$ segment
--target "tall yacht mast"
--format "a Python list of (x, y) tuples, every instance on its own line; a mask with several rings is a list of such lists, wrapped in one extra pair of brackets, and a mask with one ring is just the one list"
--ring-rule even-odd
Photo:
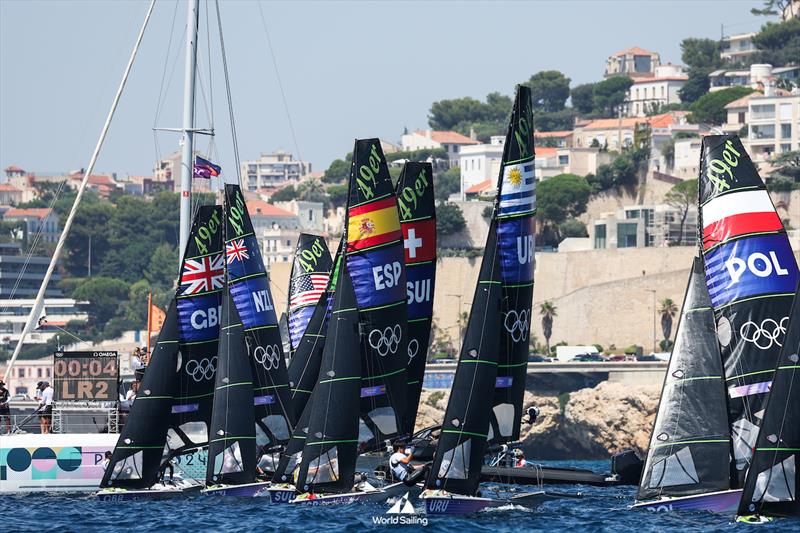
[(182, 125), (182, 139), (181, 180), (179, 250), (185, 250), (189, 235), (191, 223), (191, 197), (193, 166), (194, 123), (195, 101), (195, 88), (197, 57), (197, 43), (199, 0), (190, 0), (187, 4), (187, 32), (184, 85), (184, 101)]

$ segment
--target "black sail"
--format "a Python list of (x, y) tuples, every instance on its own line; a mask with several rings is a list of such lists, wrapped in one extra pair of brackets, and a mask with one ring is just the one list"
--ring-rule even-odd
[(207, 485), (222, 484), (242, 484), (255, 481), (256, 463), (255, 415), (253, 407), (253, 388), (250, 362), (246, 352), (243, 325), (228, 290), (225, 290), (223, 303), (211, 428), (211, 434), (209, 443), (206, 481)]
[(751, 459), (775, 369), (777, 365), (798, 280), (797, 264), (784, 228), (761, 178), (737, 136), (733, 135), (703, 137), (699, 183), (700, 223), (706, 280), (714, 313), (725, 373), (732, 441), (732, 488), (740, 488)]
[(151, 359), (141, 383), (138, 395), (132, 406), (129, 414), (101, 483), (101, 487), (114, 487), (130, 489), (143, 489), (152, 486), (157, 480), (162, 462), (162, 458), (176, 386), (176, 370), (178, 363), (178, 324), (176, 303), (173, 299), (168, 309), (165, 320), (152, 354)]
[(707, 288), (701, 259), (695, 257), (689, 279), (675, 341), (665, 379), (637, 499), (644, 500), (666, 496), (677, 497), (726, 490), (730, 488), (729, 456), (731, 443), (722, 361), (716, 335), (714, 316)]
[(176, 297), (179, 327), (180, 353), (175, 397), (171, 412), (170, 428), (167, 435), (167, 443), (170, 455), (207, 445), (212, 409), (221, 309), (221, 295), (224, 282), (224, 255), (222, 249), (222, 210), (220, 206), (200, 206), (191, 229), (181, 268), (181, 275)]
[(255, 410), (257, 445), (263, 450), (286, 444), (289, 440), (297, 415), (291, 404), (289, 381), (274, 303), (269, 284), (269, 277), (264, 265), (260, 249), (241, 189), (238, 185), (226, 184), (225, 189), (226, 220), (225, 245), (226, 258), (231, 295), (243, 324), (246, 351), (250, 360), (253, 382), (253, 403)]
[[(288, 375), (291, 388), (291, 401), (295, 412), (302, 413), (310, 397), (318, 376), (332, 302), (335, 283), (329, 281), (325, 292), (313, 308), (313, 312), (288, 367)], [(341, 261), (340, 251), (337, 251), (336, 258), (333, 264), (338, 265)]]
[(385, 441), (399, 435), (406, 426), (407, 392), (407, 343), (406, 279), (403, 257), (403, 242), (395, 194), (379, 139), (356, 140), (349, 184), (346, 227), (345, 261), (356, 296), (361, 328), (362, 374), (361, 402), (360, 407), (363, 420), (361, 450), (380, 448)]
[(524, 389), (525, 367), (518, 364), (521, 350), (525, 350), (527, 360), (527, 334), (532, 300), (533, 260), (533, 220), (535, 201), (530, 88), (518, 86), (505, 144), (494, 207), (477, 286), (454, 380), (432, 466), (426, 484), (427, 489), (440, 489), (471, 496), (477, 491), (484, 454), (488, 440), (508, 440), (518, 433)]
[(800, 459), (800, 289), (795, 295), (791, 314), (788, 321), (786, 334), (774, 375), (770, 394), (763, 418), (751, 465), (747, 475), (738, 513), (742, 515), (758, 514), (777, 515), (794, 513), (800, 515), (800, 503), (797, 490), (800, 485), (800, 471), (798, 463)]
[(489, 440), (494, 443), (511, 442), (519, 439), (527, 372), (534, 281), (535, 209), (534, 141), (530, 91), (529, 87), (519, 86), (505, 142), (494, 214), (502, 289), (502, 324), (496, 382), (494, 392)]
[(328, 338), (324, 348), (321, 367), (312, 400), (307, 406), (309, 420), (307, 434), (302, 452), (302, 459), (297, 471), (296, 487), (298, 491), (310, 493), (329, 492), (344, 492), (352, 489), (358, 452), (359, 410), (358, 406), (361, 389), (361, 359), (359, 353), (359, 315), (356, 303), (356, 298), (348, 267), (343, 263), (338, 273), (332, 313), (328, 330)]
[(287, 316), (291, 351), (290, 356), (293, 359), (306, 329), (312, 319), (318, 302), (325, 294), (333, 261), (324, 238), (318, 235), (301, 233), (298, 239), (291, 271), (288, 298)]
[(397, 200), (404, 240), (407, 295), (408, 322), (407, 405), (405, 434), (413, 433), (421, 393), (430, 340), (436, 272), (436, 232), (435, 201), (431, 163), (407, 162), (403, 167), (396, 189)]

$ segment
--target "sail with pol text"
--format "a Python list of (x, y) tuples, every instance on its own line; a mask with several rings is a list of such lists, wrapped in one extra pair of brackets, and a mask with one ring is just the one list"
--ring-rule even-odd
[(407, 162), (403, 167), (396, 188), (397, 199), (404, 241), (404, 254), (406, 275), (408, 319), (407, 410), (405, 434), (413, 433), (417, 411), (421, 395), (431, 331), (436, 269), (436, 233), (435, 200), (431, 163)]
[(317, 303), (326, 291), (332, 265), (331, 256), (324, 238), (318, 235), (301, 233), (298, 239), (291, 271), (288, 298), (288, 324), (292, 359), (302, 338), (316, 307)]
[(695, 257), (689, 279), (675, 341), (665, 379), (658, 411), (637, 496), (640, 501), (663, 497), (678, 497), (722, 491), (730, 489), (729, 453), (731, 442), (721, 356), (715, 330), (714, 314), (711, 308), (701, 260)]
[(255, 414), (257, 444), (260, 450), (268, 450), (287, 443), (297, 417), (290, 401), (290, 387), (274, 302), (259, 246), (241, 189), (238, 185), (226, 184), (225, 189), (226, 220), (225, 247), (230, 292), (243, 326), (245, 349), (250, 361), (253, 383), (253, 403)]
[(786, 332), (773, 378), (769, 399), (765, 409), (750, 468), (747, 474), (738, 511), (738, 515), (779, 515), (800, 514), (800, 501), (797, 496), (800, 483), (800, 398), (800, 288), (795, 295), (791, 313), (786, 324)]
[(383, 442), (400, 434), (406, 425), (407, 395), (406, 367), (408, 359), (406, 284), (403, 251), (403, 236), (399, 219), (397, 202), (385, 158), (378, 138), (355, 141), (348, 194), (346, 227), (345, 262), (355, 292), (361, 330), (362, 373), (360, 406), (363, 424), (360, 434), (362, 450), (374, 447), (382, 447)]
[(732, 488), (741, 488), (751, 459), (784, 340), (792, 302), (798, 284), (798, 268), (785, 230), (777, 214), (764, 184), (738, 137), (734, 135), (717, 135), (703, 137), (699, 184), (700, 222), (706, 281), (714, 314), (725, 374), (725, 384), (728, 397), (728, 412), (733, 442), (732, 470), (735, 474)]
[[(472, 306), (449, 399), (432, 465), (426, 483), (426, 489), (474, 496), (477, 491), (487, 443), (490, 439), (510, 439), (517, 431), (510, 426), (520, 418), (522, 399), (516, 388), (520, 383), (524, 393), (524, 373), (518, 378), (516, 343), (522, 343), (527, 351), (527, 326), (517, 323), (521, 312), (530, 310), (532, 294), (532, 238), (535, 198), (530, 89), (519, 85), (505, 143), (493, 213)], [(517, 315), (512, 327), (505, 326), (513, 312)], [(523, 340), (520, 328), (526, 333)]]

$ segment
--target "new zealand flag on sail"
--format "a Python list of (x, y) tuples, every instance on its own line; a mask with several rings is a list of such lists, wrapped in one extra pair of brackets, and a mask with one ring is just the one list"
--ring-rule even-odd
[(504, 283), (524, 283), (533, 281), (534, 273), (534, 219), (529, 216), (517, 218), (500, 219), (497, 223), (498, 244), (499, 248), (501, 268), (501, 278)]
[(386, 305), (405, 299), (404, 288), (401, 283), (403, 279), (403, 248), (398, 245), (378, 249), (359, 254), (352, 254), (347, 256), (347, 262), (360, 310)]
[[(239, 240), (230, 242), (227, 248), (227, 261), (231, 287), (230, 291), (242, 321), (246, 329), (263, 326), (277, 324), (277, 318), (269, 287), (268, 279), (262, 269), (262, 261), (257, 239), (253, 234)], [(243, 244), (244, 250), (239, 245), (234, 249), (230, 245), (237, 242)]]
[(706, 271), (706, 279), (713, 306), (719, 307), (741, 299), (769, 294), (793, 293), (797, 287), (798, 271), (788, 239), (782, 234), (776, 234), (739, 239), (722, 245), (705, 255)]

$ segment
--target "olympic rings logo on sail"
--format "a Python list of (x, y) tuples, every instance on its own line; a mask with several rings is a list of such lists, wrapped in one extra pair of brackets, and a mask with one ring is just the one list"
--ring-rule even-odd
[(397, 323), (395, 326), (388, 326), (383, 331), (379, 329), (374, 329), (369, 333), (368, 340), (370, 346), (374, 349), (378, 351), (379, 355), (384, 356), (390, 354), (395, 354), (399, 346), (402, 336), (402, 327)]
[(408, 364), (410, 364), (419, 351), (419, 341), (415, 338), (410, 340), (407, 347), (408, 357)]
[(518, 342), (527, 339), (529, 329), (530, 309), (524, 309), (518, 312), (512, 309), (506, 315), (504, 321), (504, 326), (514, 342)]
[(210, 358), (204, 358), (197, 360), (191, 359), (193, 360), (188, 361), (185, 367), (186, 372), (194, 381), (199, 382), (210, 379), (215, 375), (217, 361), (218, 359), (216, 355)]
[(769, 318), (763, 320), (760, 325), (752, 321), (748, 321), (743, 324), (740, 329), (740, 334), (743, 340), (751, 343), (760, 349), (765, 350), (770, 349), (773, 345), (782, 346), (782, 342), (778, 340), (780, 336), (786, 334), (786, 328), (789, 319), (788, 315), (779, 321)]
[(257, 346), (253, 352), (253, 356), (256, 361), (263, 366), (265, 370), (270, 371), (279, 367), (280, 359), (282, 352), (281, 348), (276, 343), (265, 347)]

